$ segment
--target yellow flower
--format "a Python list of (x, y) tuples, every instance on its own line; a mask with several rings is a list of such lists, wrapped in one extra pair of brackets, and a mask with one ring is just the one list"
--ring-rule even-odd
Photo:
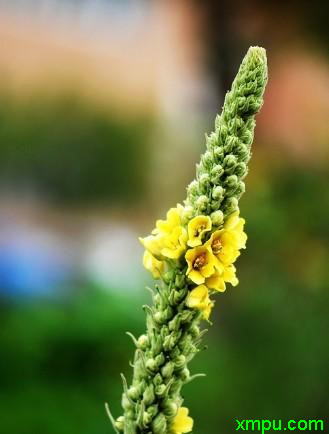
[(234, 262), (240, 254), (238, 247), (236, 235), (230, 231), (223, 229), (214, 232), (209, 239), (205, 244), (205, 245), (221, 263), (225, 264), (229, 264)]
[(178, 227), (173, 228), (171, 233), (169, 233), (161, 238), (161, 254), (166, 257), (173, 259), (177, 259), (184, 253), (186, 249), (187, 235), (186, 229), (181, 226), (176, 226)]
[(228, 231), (235, 237), (236, 243), (238, 249), (245, 248), (246, 246), (247, 236), (245, 232), (244, 231), (245, 220), (244, 219), (239, 217), (239, 211), (236, 212), (229, 216), (224, 225), (224, 229)]
[(157, 260), (147, 249), (144, 253), (143, 260), (143, 264), (146, 269), (151, 272), (154, 278), (156, 279), (160, 278), (164, 268), (164, 262)]
[(225, 266), (223, 274), (224, 281), (232, 284), (232, 286), (237, 286), (239, 282), (238, 278), (236, 276), (236, 269), (234, 265), (232, 264), (228, 265), (230, 266)]
[(187, 243), (189, 247), (194, 247), (198, 246), (202, 244), (202, 237), (204, 233), (211, 230), (212, 224), (211, 220), (209, 216), (195, 216), (188, 224), (188, 237), (189, 239)]
[(216, 271), (213, 275), (205, 280), (205, 284), (206, 284), (208, 288), (213, 289), (220, 292), (224, 292), (226, 289), (226, 285), (223, 277), (223, 273), (218, 271)]
[(239, 282), (235, 274), (237, 270), (233, 264), (225, 265), (219, 264), (215, 273), (211, 277), (207, 278), (205, 282), (208, 288), (213, 289), (220, 292), (224, 292), (226, 289), (226, 282), (230, 283), (234, 286), (238, 285)]
[(204, 285), (199, 285), (191, 291), (188, 295), (186, 299), (186, 305), (191, 308), (195, 308), (200, 310), (202, 312), (205, 319), (208, 319), (213, 305), (212, 301), (209, 298), (208, 288)]
[(205, 278), (207, 278), (214, 274), (217, 261), (215, 257), (211, 252), (206, 246), (200, 246), (190, 249), (186, 252), (185, 257), (188, 264), (188, 268), (186, 273), (191, 280), (195, 283), (199, 285), (205, 282)]
[(184, 407), (180, 407), (173, 421), (172, 428), (173, 433), (175, 434), (179, 434), (188, 433), (192, 431), (193, 427), (193, 420), (192, 418), (188, 416), (189, 411), (188, 408)]
[(157, 220), (156, 224), (156, 228), (152, 231), (152, 234), (168, 234), (176, 227), (181, 225), (181, 214), (180, 209), (176, 208), (171, 208), (167, 213), (166, 217), (168, 218), (165, 220)]
[(150, 235), (142, 239), (140, 236), (139, 240), (141, 243), (145, 248), (147, 250), (153, 255), (156, 257), (160, 257), (161, 255), (161, 236), (156, 236)]
[(156, 224), (156, 228), (152, 231), (152, 235), (140, 239), (140, 241), (149, 252), (158, 259), (165, 257), (172, 259), (177, 259), (185, 252), (187, 239), (188, 237), (186, 229), (181, 225), (181, 213), (184, 208), (178, 204), (177, 208), (171, 208), (167, 213), (167, 220), (157, 220)]

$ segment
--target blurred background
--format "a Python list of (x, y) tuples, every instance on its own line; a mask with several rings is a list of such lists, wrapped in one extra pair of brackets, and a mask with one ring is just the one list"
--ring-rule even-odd
[(120, 371), (129, 376), (133, 345), (125, 333), (126, 329), (137, 335), (144, 331), (144, 315), (140, 306), (150, 299), (145, 286), (151, 282), (141, 263), (142, 249), (136, 237), (149, 233), (156, 218), (185, 197), (185, 186), (194, 176), (195, 165), (204, 149), (204, 131), (211, 132), (213, 123), (241, 60), (250, 44), (267, 47), (270, 76), (263, 109), (258, 117), (253, 157), (247, 183), (247, 193), (241, 201), (241, 213), (247, 219), (248, 249), (237, 262), (240, 285), (217, 297), (213, 326), (204, 341), (208, 349), (200, 353), (191, 366), (193, 372), (206, 372), (208, 376), (185, 387), (185, 402), (196, 422), (194, 433), (229, 434), (236, 430), (236, 419), (324, 419), (329, 415), (329, 314), (328, 220), (329, 214), (328, 165), (329, 65), (328, 2), (220, 1), (157, 0), (0, 0), (0, 392), (0, 434), (103, 434), (113, 432), (103, 408), (107, 400), (115, 416), (120, 415)]

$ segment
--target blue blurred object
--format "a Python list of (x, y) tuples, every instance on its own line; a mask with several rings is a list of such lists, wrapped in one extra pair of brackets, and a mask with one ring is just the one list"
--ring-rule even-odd
[(0, 292), (14, 297), (27, 296), (40, 296), (53, 294), (57, 288), (65, 282), (69, 280), (71, 273), (69, 265), (62, 256), (57, 246), (53, 243), (51, 238), (40, 237), (38, 233), (33, 234), (21, 228), (14, 230), (6, 230), (5, 239), (0, 245)]

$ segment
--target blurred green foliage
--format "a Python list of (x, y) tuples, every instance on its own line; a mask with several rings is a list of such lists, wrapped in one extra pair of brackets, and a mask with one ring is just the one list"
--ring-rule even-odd
[[(236, 429), (236, 419), (325, 419), (329, 413), (328, 381), (329, 363), (328, 329), (329, 283), (328, 223), (329, 195), (326, 189), (327, 174), (320, 170), (307, 170), (303, 167), (281, 167), (272, 172), (269, 170), (261, 181), (252, 175), (248, 181), (248, 192), (241, 204), (242, 214), (247, 218), (248, 248), (238, 260), (239, 286), (217, 296), (213, 319), (214, 324), (205, 340), (208, 349), (197, 356), (191, 367), (193, 372), (206, 372), (208, 377), (193, 382), (185, 388), (186, 403), (195, 419), (195, 433), (233, 433)], [(44, 302), (19, 305), (3, 300), (0, 313), (2, 320), (0, 331), (0, 396), (1, 434), (55, 434), (59, 433), (100, 434), (112, 432), (103, 409), (103, 401), (109, 401), (114, 414), (120, 415), (120, 371), (130, 376), (131, 372), (128, 362), (133, 353), (132, 344), (124, 334), (127, 329), (135, 334), (142, 333), (144, 325), (140, 294), (133, 297), (124, 291), (117, 293), (82, 288), (69, 299), (55, 302)], [(252, 173), (259, 173), (255, 165)]]
[[(44, 97), (19, 103), (2, 94), (0, 110), (0, 180), (3, 185), (13, 186), (21, 190), (29, 187), (53, 199), (71, 203), (89, 200), (96, 201), (109, 201), (138, 200), (145, 191), (147, 178), (144, 168), (150, 154), (147, 139), (153, 121), (144, 114), (134, 118), (90, 105), (76, 97), (60, 96), (48, 99)], [(145, 164), (136, 164), (142, 160)]]
[(71, 297), (64, 300), (12, 304), (4, 301), (0, 309), (3, 326), (0, 332), (1, 355), (0, 362), (0, 433), (35, 434), (41, 433), (56, 434), (60, 432), (77, 433), (101, 433), (110, 432), (109, 423), (104, 408), (104, 402), (111, 398), (114, 410), (119, 412), (121, 387), (119, 373), (128, 364), (130, 349), (130, 338), (123, 333), (133, 324), (133, 328), (142, 329), (141, 299), (136, 296), (126, 295), (120, 296), (95, 288), (80, 288), (79, 294), (70, 291)]

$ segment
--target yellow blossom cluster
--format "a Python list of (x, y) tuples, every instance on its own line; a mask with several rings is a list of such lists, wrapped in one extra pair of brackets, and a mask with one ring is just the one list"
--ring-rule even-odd
[(202, 312), (204, 317), (208, 320), (213, 304), (209, 297), (209, 289), (222, 292), (226, 290), (226, 283), (230, 283), (235, 287), (238, 283), (234, 263), (240, 254), (240, 249), (245, 248), (247, 237), (244, 231), (245, 220), (239, 216), (239, 212), (235, 212), (227, 218), (222, 226), (213, 230), (211, 217), (203, 215), (197, 216), (191, 219), (185, 225), (184, 216), (184, 207), (178, 204), (176, 208), (172, 208), (168, 211), (166, 220), (158, 220), (155, 228), (150, 236), (140, 239), (145, 249), (143, 261), (145, 268), (152, 272), (154, 278), (160, 278), (165, 269), (165, 263), (169, 260), (181, 260), (184, 256), (187, 266), (186, 274), (188, 278), (196, 287), (189, 292), (186, 301), (187, 306), (198, 309)]
[(167, 213), (166, 220), (157, 220), (156, 225), (151, 234), (151, 235), (144, 238), (139, 238), (146, 250), (143, 260), (144, 267), (152, 273), (154, 278), (159, 278), (164, 270), (165, 260), (171, 259), (178, 260), (185, 252), (187, 247), (188, 235), (187, 231), (183, 224), (183, 218), (184, 208), (182, 205), (178, 204), (176, 208), (171, 208)]

